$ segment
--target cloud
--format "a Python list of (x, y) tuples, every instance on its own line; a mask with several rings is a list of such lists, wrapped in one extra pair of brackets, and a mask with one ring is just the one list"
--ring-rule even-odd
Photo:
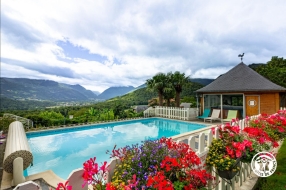
[[(2, 67), (1, 76), (7, 77), (8, 70), (12, 65), (21, 67), (31, 71), (34, 77), (41, 78), (46, 77), (71, 84), (80, 84), (90, 89), (102, 91), (111, 86), (120, 86), (127, 85), (138, 86), (158, 72), (180, 71), (185, 72), (192, 77), (200, 77), (215, 78), (240, 62), (238, 54), (245, 52), (244, 62), (248, 64), (255, 63), (266, 63), (273, 56), (285, 57), (286, 41), (286, 14), (279, 14), (284, 12), (285, 2), (281, 0), (267, 1), (246, 1), (232, 2), (224, 0), (212, 1), (143, 1), (130, 1), (118, 2), (109, 0), (103, 1), (87, 1), (83, 3), (75, 0), (67, 1), (19, 1), (2, 1), (1, 18), (1, 61)], [(3, 64), (7, 59), (20, 61), (28, 64), (17, 65), (16, 61)], [(22, 70), (16, 70), (17, 75), (23, 75)]]
[(71, 69), (62, 67), (55, 66), (51, 66), (39, 63), (35, 64), (31, 64), (23, 61), (15, 60), (7, 58), (2, 58), (1, 62), (2, 61), (10, 65), (19, 66), (31, 71), (35, 71), (39, 73), (51, 75), (54, 75), (69, 78), (74, 78), (74, 73)]
[(26, 25), (21, 22), (20, 22), (9, 17), (4, 13), (2, 14), (1, 12), (1, 30), (6, 34), (7, 40), (8, 41), (15, 46), (20, 47), (18, 48), (29, 49), (34, 48), (37, 44), (42, 42), (41, 38), (37, 32), (31, 29)]

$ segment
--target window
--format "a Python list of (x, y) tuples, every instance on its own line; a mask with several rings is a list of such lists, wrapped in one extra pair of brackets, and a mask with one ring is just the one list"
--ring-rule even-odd
[[(222, 95), (222, 103), (223, 117), (224, 119), (227, 115), (228, 110), (238, 110), (239, 114), (237, 116), (241, 118), (243, 115), (243, 94), (228, 94), (226, 95)], [(208, 109), (212, 110), (213, 109), (221, 109), (221, 94), (214, 94), (210, 95), (204, 95), (204, 109)]]
[(220, 95), (204, 95), (204, 109), (220, 108), (221, 105), (220, 100)]
[(243, 106), (243, 95), (237, 95), (233, 94), (235, 95), (223, 95), (223, 105), (234, 106)]

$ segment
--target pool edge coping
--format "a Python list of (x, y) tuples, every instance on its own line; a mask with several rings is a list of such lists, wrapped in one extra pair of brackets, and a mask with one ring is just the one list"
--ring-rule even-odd
[(86, 124), (81, 125), (65, 126), (58, 126), (55, 128), (48, 128), (40, 130), (30, 131), (26, 131), (26, 135), (36, 133), (51, 131), (56, 131), (66, 129), (80, 128), (85, 127), (89, 127), (98, 125), (103, 124), (110, 124), (122, 122), (134, 121), (138, 120), (155, 119), (162, 119), (174, 121), (177, 121), (185, 123), (193, 123), (201, 125), (206, 125), (206, 127), (212, 126), (210, 125), (212, 124), (201, 123), (193, 121), (187, 120), (181, 120), (169, 118), (159, 117), (149, 117), (147, 118), (140, 118), (132, 119), (120, 120), (108, 122), (102, 122)]

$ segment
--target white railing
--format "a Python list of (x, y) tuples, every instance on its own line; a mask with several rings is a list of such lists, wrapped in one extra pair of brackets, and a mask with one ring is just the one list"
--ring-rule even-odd
[(144, 117), (151, 117), (155, 116), (155, 108), (151, 107), (150, 107), (143, 112), (144, 113)]
[(280, 107), (280, 110), (286, 110), (286, 107)]
[(20, 121), (25, 127), (25, 128), (29, 129), (30, 127), (33, 128), (33, 121), (29, 119), (25, 118), (15, 115), (7, 113), (4, 113), (3, 116), (4, 119), (5, 117), (8, 118), (14, 119), (16, 121)]
[(151, 107), (144, 111), (144, 117), (153, 117), (151, 116), (159, 117), (163, 117), (172, 119), (187, 120), (193, 119), (197, 117), (195, 116), (198, 116), (197, 108), (184, 108), (172, 107), (158, 106), (154, 107), (156, 108), (151, 108)]

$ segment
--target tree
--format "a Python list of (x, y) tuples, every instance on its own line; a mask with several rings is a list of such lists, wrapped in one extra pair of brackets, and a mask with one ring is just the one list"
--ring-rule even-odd
[(175, 94), (175, 90), (172, 88), (168, 88), (164, 90), (163, 96), (166, 101), (166, 106), (169, 107), (171, 103), (171, 99), (174, 98)]
[(164, 88), (166, 88), (168, 81), (168, 77), (163, 73), (158, 73), (150, 79), (147, 80), (146, 83), (148, 89), (153, 91), (157, 91), (158, 92), (159, 102), (159, 106), (162, 106), (163, 104), (163, 98)]
[[(279, 56), (273, 56), (270, 61), (265, 64), (260, 65), (254, 70), (257, 72), (274, 83), (286, 88), (286, 59), (283, 59), (283, 57), (279, 58), (277, 57)], [(282, 106), (286, 105), (286, 93), (282, 93), (281, 96), (280, 105)]]
[(179, 73), (181, 72), (178, 71), (174, 72), (171, 76), (171, 80), (170, 80), (174, 89), (175, 89), (176, 94), (175, 99), (176, 103), (176, 107), (179, 107), (180, 105), (180, 95), (183, 89), (183, 85), (184, 86), (187, 84), (189, 84), (189, 76), (185, 76), (185, 74), (183, 73)]
[(42, 112), (38, 115), (41, 117), (49, 119), (64, 119), (64, 116), (60, 113), (58, 111), (58, 113), (54, 111), (45, 111), (43, 112)]
[(173, 98), (174, 98), (175, 94), (175, 90), (173, 86), (171, 81), (172, 77), (172, 72), (168, 72), (170, 73), (167, 73), (166, 78), (167, 82), (166, 80), (166, 85), (163, 91), (163, 96), (165, 101), (166, 99), (166, 106), (169, 107), (171, 102), (170, 100)]
[(8, 117), (0, 117), (0, 131), (4, 131), (2, 132), (7, 133), (8, 131), (9, 125), (16, 120), (13, 119)]
[(273, 56), (271, 60), (265, 64), (259, 66), (255, 69), (256, 71), (257, 72), (266, 78), (275, 83), (286, 88), (286, 59), (283, 59), (283, 57), (279, 58), (277, 57), (279, 56)]

